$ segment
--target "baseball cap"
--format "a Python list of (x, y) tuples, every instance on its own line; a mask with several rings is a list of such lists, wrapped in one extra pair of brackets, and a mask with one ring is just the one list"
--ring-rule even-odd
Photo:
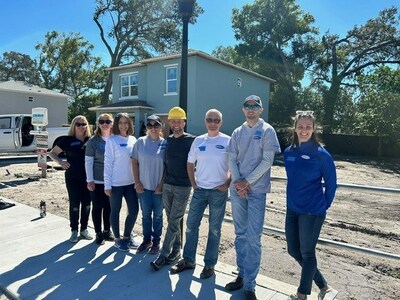
[(147, 117), (147, 123), (151, 122), (149, 121), (154, 121), (160, 125), (162, 126), (162, 122), (160, 118), (159, 116), (158, 118), (158, 116), (154, 114)]
[(243, 104), (244, 105), (249, 101), (253, 101), (261, 107), (262, 107), (262, 102), (259, 96), (253, 95), (248, 96), (244, 101)]

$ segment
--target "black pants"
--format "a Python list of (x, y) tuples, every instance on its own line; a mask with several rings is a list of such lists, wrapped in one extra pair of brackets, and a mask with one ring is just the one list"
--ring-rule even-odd
[(69, 210), (70, 226), (72, 231), (78, 231), (79, 223), (79, 216), (80, 218), (80, 231), (87, 229), (88, 221), (90, 213), (91, 205), (91, 201), (89, 191), (87, 188), (87, 184), (85, 180), (74, 179), (70, 179), (66, 178), (65, 180), (69, 198)]
[(90, 193), (93, 205), (92, 214), (92, 218), (96, 234), (102, 232), (102, 219), (104, 226), (104, 231), (110, 231), (110, 213), (111, 211), (109, 198), (104, 192), (104, 184), (95, 184), (95, 190)]

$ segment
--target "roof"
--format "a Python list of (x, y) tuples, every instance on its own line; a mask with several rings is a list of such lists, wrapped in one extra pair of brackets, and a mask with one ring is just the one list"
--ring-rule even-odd
[(120, 101), (114, 102), (110, 104), (103, 105), (92, 107), (89, 108), (89, 111), (105, 111), (110, 112), (123, 111), (135, 109), (147, 109), (151, 110), (155, 108), (154, 107), (148, 104), (147, 101), (141, 100), (126, 100), (124, 101)]
[[(189, 50), (188, 57), (194, 56), (198, 56), (209, 60), (218, 63), (249, 74), (256, 77), (266, 80), (272, 83), (276, 82), (275, 80), (255, 72), (233, 64), (217, 58), (206, 53), (201, 51), (195, 50)], [(171, 60), (180, 58), (182, 54), (174, 54), (156, 57), (151, 58), (142, 60), (138, 62), (112, 67), (106, 68), (106, 70), (110, 71), (127, 69), (137, 67), (141, 67), (155, 62)]]
[(44, 88), (28, 83), (22, 81), (8, 80), (10, 81), (6, 81), (0, 82), (0, 91), (9, 91), (25, 93), (34, 94), (39, 94), (52, 96), (68, 98), (69, 96), (65, 94), (54, 91)]

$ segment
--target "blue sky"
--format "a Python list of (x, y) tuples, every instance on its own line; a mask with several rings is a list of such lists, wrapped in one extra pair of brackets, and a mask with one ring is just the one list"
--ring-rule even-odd
[[(108, 55), (100, 39), (97, 27), (91, 18), (95, 7), (94, 0), (14, 0), (10, 1), (2, 0), (0, 8), (0, 54), (9, 51), (15, 51), (27, 54), (34, 58), (37, 54), (34, 48), (38, 42), (43, 42), (46, 32), (54, 30), (67, 33), (72, 32), (80, 32), (85, 39), (95, 45), (94, 55), (104, 57), (104, 63), (108, 64)], [(304, 11), (311, 13), (316, 19), (315, 26), (320, 28), (321, 33), (328, 31), (343, 35), (355, 25), (363, 25), (368, 19), (376, 17), (381, 10), (395, 5), (399, 6), (400, 0), (298, 0), (298, 3)], [(249, 0), (196, 0), (205, 11), (198, 19), (197, 23), (189, 28), (189, 48), (203, 51), (209, 53), (219, 45), (228, 46), (236, 43), (231, 25), (231, 17), (232, 7), (240, 8), (246, 3), (254, 2)]]

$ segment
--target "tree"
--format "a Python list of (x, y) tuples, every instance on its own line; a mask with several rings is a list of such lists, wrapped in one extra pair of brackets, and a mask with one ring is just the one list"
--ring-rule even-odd
[(399, 15), (396, 7), (383, 10), (377, 18), (369, 20), (366, 24), (360, 27), (356, 26), (347, 33), (346, 37), (341, 39), (338, 35), (333, 35), (328, 33), (323, 36), (321, 46), (321, 55), (317, 58), (313, 73), (314, 71), (315, 80), (326, 84), (327, 88), (323, 96), (325, 113), (324, 116), (324, 131), (329, 134), (336, 129), (335, 124), (335, 113), (338, 109), (339, 104), (341, 87), (344, 86), (351, 87), (355, 85), (354, 79), (364, 72), (371, 71), (377, 66), (389, 64), (400, 64), (400, 47)]
[(245, 4), (242, 9), (234, 9), (232, 18), (235, 37), (240, 43), (235, 47), (240, 56), (246, 56), (253, 59), (253, 65), (257, 66), (255, 71), (277, 80), (272, 96), (271, 105), (271, 121), (275, 123), (281, 123), (288, 124), (289, 116), (293, 115), (296, 103), (296, 91), (300, 86), (300, 81), (303, 77), (306, 69), (311, 65), (317, 44), (315, 37), (318, 32), (316, 28), (311, 25), (314, 21), (313, 16), (301, 10), (294, 0), (255, 0), (253, 4)]
[(0, 81), (16, 80), (38, 85), (40, 84), (39, 74), (37, 70), (36, 62), (28, 55), (12, 51), (4, 53), (2, 58), (0, 61)]
[[(166, 53), (180, 49), (180, 34), (179, 27), (181, 22), (177, 12), (177, 0), (96, 0), (97, 4), (93, 19), (99, 29), (101, 38), (111, 58), (110, 67), (118, 66), (122, 63), (131, 62), (150, 57), (152, 52)], [(112, 85), (112, 78), (110, 73), (103, 93), (101, 103), (104, 104), (108, 103)], [(196, 14), (202, 12), (201, 8), (196, 6), (195, 10)]]
[(357, 129), (358, 133), (390, 137), (400, 142), (400, 69), (392, 69), (386, 66), (378, 67), (371, 75), (359, 76), (358, 80), (360, 87), (361, 94), (360, 99), (357, 103), (357, 118), (358, 124)]
[(101, 99), (99, 98), (101, 98), (100, 94), (87, 94), (89, 95), (84, 95), (78, 98), (70, 105), (68, 113), (68, 120), (71, 121), (75, 116), (80, 115), (85, 115), (87, 118), (89, 123), (91, 124), (95, 124), (96, 122), (96, 113), (94, 112), (90, 112), (87, 108), (100, 105)]
[(105, 80), (104, 68), (101, 64), (101, 58), (92, 56), (93, 46), (79, 34), (75, 33), (65, 34), (53, 31), (46, 34), (44, 43), (38, 43), (35, 48), (40, 52), (37, 64), (43, 86), (51, 90), (56, 90), (77, 99), (91, 91), (103, 88)]

